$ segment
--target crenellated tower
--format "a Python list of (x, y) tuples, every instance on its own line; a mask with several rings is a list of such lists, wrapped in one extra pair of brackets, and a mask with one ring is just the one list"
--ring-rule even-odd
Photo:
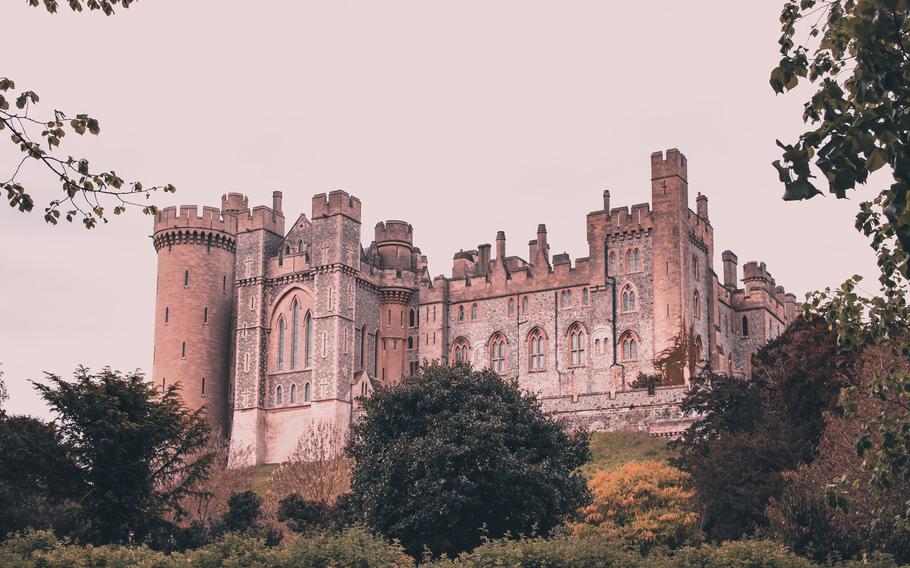
[(163, 208), (154, 218), (153, 243), (158, 257), (155, 322), (155, 337), (152, 378), (161, 388), (179, 382), (184, 403), (191, 409), (204, 408), (218, 429), (226, 431), (228, 420), (229, 360), (234, 292), (234, 262), (236, 249), (237, 219), (233, 214), (211, 207), (203, 207), (201, 216), (196, 205)]

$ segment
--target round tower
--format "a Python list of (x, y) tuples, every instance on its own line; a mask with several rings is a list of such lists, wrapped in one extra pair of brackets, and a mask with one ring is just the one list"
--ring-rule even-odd
[(158, 256), (153, 370), (152, 379), (157, 386), (165, 387), (179, 382), (184, 403), (189, 409), (203, 408), (211, 418), (215, 429), (226, 433), (229, 407), (229, 379), (232, 333), (234, 265), (238, 208), (245, 208), (246, 199), (236, 193), (223, 198), (224, 211), (211, 207), (203, 207), (201, 217), (196, 206), (169, 207), (162, 209), (154, 219), (153, 243)]

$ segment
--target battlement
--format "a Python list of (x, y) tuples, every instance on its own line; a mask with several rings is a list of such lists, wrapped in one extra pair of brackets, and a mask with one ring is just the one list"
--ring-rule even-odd
[(344, 215), (358, 222), (361, 222), (361, 203), (359, 199), (342, 190), (334, 190), (327, 195), (324, 193), (318, 194), (313, 197), (312, 204), (312, 219), (336, 215)]
[(386, 220), (388, 221), (376, 223), (375, 232), (375, 239), (376, 243), (381, 243), (387, 241), (397, 241), (412, 244), (413, 240), (413, 228), (408, 222), (397, 220)]
[(221, 196), (221, 210), (225, 213), (235, 214), (240, 211), (248, 209), (248, 198), (244, 195), (240, 193), (229, 193)]
[(678, 149), (674, 148), (666, 151), (666, 157), (663, 151), (658, 151), (651, 154), (651, 179), (654, 180), (663, 178), (676, 176), (685, 181), (687, 180), (687, 159)]
[(764, 262), (751, 261), (744, 264), (743, 269), (743, 279), (746, 283), (751, 280), (759, 280), (767, 282), (772, 282), (773, 280), (770, 275)]
[(236, 234), (238, 228), (237, 219), (230, 215), (222, 215), (222, 211), (214, 207), (202, 206), (202, 215), (199, 215), (199, 208), (195, 205), (181, 205), (179, 208), (172, 206), (161, 209), (154, 217), (154, 232), (176, 229), (203, 229), (219, 231), (230, 234)]
[(649, 202), (648, 203), (635, 204), (630, 207), (620, 207), (611, 209), (609, 213), (608, 231), (612, 232), (619, 228), (638, 226), (647, 227), (651, 227), (651, 211)]
[(237, 216), (238, 231), (249, 231), (262, 229), (267, 230), (282, 236), (284, 235), (284, 217), (282, 213), (274, 210), (266, 206), (256, 206), (251, 211), (249, 210), (239, 212)]

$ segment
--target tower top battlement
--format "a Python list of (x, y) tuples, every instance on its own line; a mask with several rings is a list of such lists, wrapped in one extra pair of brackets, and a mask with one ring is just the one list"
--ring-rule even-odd
[(666, 151), (666, 158), (663, 151), (658, 151), (651, 154), (651, 179), (654, 180), (663, 178), (676, 176), (681, 178), (682, 180), (687, 181), (687, 161), (685, 156), (678, 149), (674, 148)]
[(202, 229), (219, 231), (234, 235), (237, 231), (237, 218), (230, 215), (223, 215), (221, 210), (214, 207), (202, 206), (202, 215), (199, 215), (199, 209), (197, 205), (181, 205), (178, 209), (175, 205), (161, 209), (154, 218), (154, 232), (176, 229)]
[(376, 223), (375, 232), (375, 240), (377, 244), (387, 241), (395, 241), (404, 242), (409, 244), (413, 244), (413, 228), (408, 222), (397, 220), (386, 220), (388, 221)]
[(344, 215), (358, 222), (361, 222), (361, 203), (358, 198), (342, 190), (334, 190), (327, 195), (324, 193), (318, 194), (313, 197), (312, 204), (312, 219), (336, 215)]

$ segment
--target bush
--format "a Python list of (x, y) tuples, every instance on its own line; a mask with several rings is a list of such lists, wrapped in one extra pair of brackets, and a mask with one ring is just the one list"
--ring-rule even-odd
[(637, 555), (623, 550), (614, 543), (601, 539), (578, 539), (562, 537), (550, 539), (537, 538), (516, 540), (501, 539), (486, 542), (469, 553), (464, 553), (454, 560), (443, 559), (431, 564), (432, 568), (485, 568), (495, 566), (499, 567), (598, 568), (634, 568), (650, 566)]
[(671, 558), (664, 560), (666, 568), (818, 568), (816, 564), (809, 560), (798, 556), (784, 546), (770, 541), (749, 540), (728, 542), (717, 546), (704, 546), (697, 548), (689, 548), (681, 550)]

